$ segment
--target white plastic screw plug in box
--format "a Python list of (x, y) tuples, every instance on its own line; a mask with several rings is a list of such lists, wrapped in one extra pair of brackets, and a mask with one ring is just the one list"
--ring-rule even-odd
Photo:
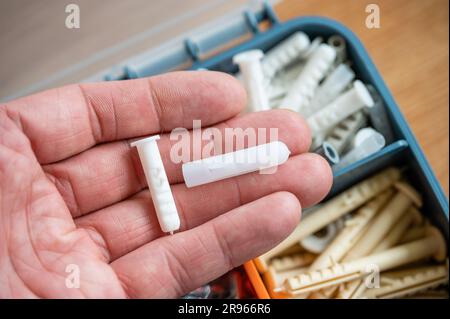
[(317, 89), (315, 93), (313, 98), (307, 108), (306, 107), (303, 115), (307, 117), (311, 115), (334, 100), (351, 82), (354, 78), (355, 74), (349, 66), (345, 64), (339, 64), (332, 72), (323, 82)]
[(321, 44), (308, 60), (306, 64), (281, 103), (279, 107), (287, 108), (302, 113), (303, 109), (308, 105), (320, 81), (325, 75), (326, 72), (332, 64), (336, 55), (336, 51), (326, 44)]
[(385, 145), (385, 139), (382, 134), (379, 133), (372, 129), (370, 131), (368, 130), (360, 131), (355, 138), (354, 148), (342, 157), (340, 162), (332, 168), (335, 170), (354, 163), (375, 153), (382, 149)]
[(172, 233), (180, 228), (180, 221), (173, 195), (168, 180), (163, 164), (161, 156), (157, 144), (157, 140), (161, 137), (158, 135), (132, 142), (130, 146), (136, 146), (148, 185), (155, 208), (158, 221), (163, 232)]
[(355, 135), (353, 141), (353, 146), (354, 148), (358, 147), (363, 144), (364, 141), (369, 138), (375, 136), (379, 136), (379, 135), (383, 136), (383, 135), (371, 127), (365, 127), (358, 130), (358, 131)]
[(233, 63), (238, 64), (248, 96), (248, 106), (251, 111), (257, 111), (270, 110), (269, 101), (264, 83), (264, 76), (261, 64), (261, 60), (264, 54), (261, 50), (250, 50), (238, 54), (233, 57)]
[(266, 170), (282, 164), (288, 160), (290, 152), (287, 146), (282, 141), (275, 141), (270, 143), (264, 144), (236, 151), (186, 163), (182, 164), (182, 170), (185, 183), (187, 187), (192, 187), (209, 183), (224, 179), (241, 175), (252, 172)]
[(263, 73), (268, 79), (272, 78), (275, 74), (300, 57), (308, 48), (310, 44), (310, 40), (306, 34), (302, 32), (296, 32), (272, 49), (267, 52), (262, 62)]
[(326, 133), (341, 121), (364, 107), (373, 107), (374, 102), (370, 94), (364, 84), (360, 80), (355, 80), (353, 86), (353, 88), (342, 94), (335, 100), (308, 118), (307, 121), (312, 131), (313, 136)]

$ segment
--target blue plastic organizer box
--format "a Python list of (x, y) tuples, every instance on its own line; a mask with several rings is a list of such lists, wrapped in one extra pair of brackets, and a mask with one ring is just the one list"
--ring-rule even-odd
[[(302, 31), (309, 35), (311, 39), (319, 36), (325, 39), (332, 35), (340, 35), (346, 40), (348, 58), (353, 62), (352, 67), (356, 73), (357, 77), (367, 84), (372, 84), (379, 93), (386, 107), (389, 120), (394, 132), (394, 141), (381, 150), (373, 155), (348, 166), (334, 173), (334, 184), (329, 197), (334, 195), (386, 167), (391, 166), (407, 167), (405, 173), (409, 180), (424, 195), (424, 205), (422, 211), (430, 219), (432, 223), (439, 227), (448, 241), (449, 235), (449, 210), (448, 201), (433, 172), (409, 127), (392, 96), (359, 39), (348, 29), (340, 23), (326, 18), (313, 16), (309, 17), (300, 17), (283, 23), (279, 21), (271, 7), (266, 3), (263, 10), (255, 13), (248, 11), (240, 18), (215, 34), (200, 35), (197, 40), (187, 39), (162, 55), (156, 57), (148, 52), (125, 62), (102, 76), (107, 80), (143, 77), (171, 70), (191, 60), (191, 69), (204, 69), (235, 73), (237, 68), (232, 62), (232, 57), (236, 54), (245, 50), (256, 49), (268, 50), (295, 32)], [(250, 31), (254, 34), (251, 39), (203, 60), (199, 57), (204, 53)], [(272, 24), (266, 31), (260, 31), (259, 26), (261, 22), (267, 20)]]

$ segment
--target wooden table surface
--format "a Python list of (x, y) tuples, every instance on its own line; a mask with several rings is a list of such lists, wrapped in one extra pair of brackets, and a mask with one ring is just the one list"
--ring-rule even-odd
[[(0, 97), (6, 96), (54, 73), (74, 66), (83, 66), (77, 76), (81, 78), (124, 59), (128, 54), (139, 52), (160, 41), (169, 39), (182, 31), (191, 29), (208, 17), (225, 14), (229, 7), (240, 5), (247, 0), (208, 1), (200, 0), (167, 0), (163, 1), (133, 0), (112, 0), (104, 1), (76, 0), (71, 2), (81, 6), (81, 29), (75, 31), (64, 28), (64, 2), (53, 0), (34, 1), (30, 0), (0, 1)], [(284, 0), (274, 7), (282, 21), (304, 15), (322, 15), (338, 20), (354, 31), (364, 44), (407, 119), (447, 195), (449, 191), (449, 67), (448, 62), (449, 54), (448, 39), (449, 33), (448, 0)], [(368, 29), (365, 25), (366, 14), (365, 9), (368, 3), (376, 3), (381, 8), (381, 29)], [(51, 86), (77, 81), (76, 77), (68, 77), (63, 81), (55, 81)], [(135, 37), (132, 48), (124, 49), (119, 46)], [(108, 47), (113, 54), (97, 54), (96, 59), (88, 58)], [(202, 14), (191, 15), (192, 10)], [(162, 25), (166, 28), (165, 33), (161, 31)]]
[[(443, 188), (448, 198), (449, 190), (449, 0), (379, 0), (375, 1), (335, 0), (287, 0), (277, 5), (276, 10), (282, 21), (301, 15), (319, 15), (329, 17), (339, 21), (356, 33), (365, 46), (406, 118)], [(368, 3), (376, 3), (380, 9), (380, 29), (368, 29), (365, 24), (366, 15), (365, 8)]]

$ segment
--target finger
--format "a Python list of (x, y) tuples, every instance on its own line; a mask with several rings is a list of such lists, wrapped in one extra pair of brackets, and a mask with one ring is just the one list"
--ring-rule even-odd
[(239, 113), (245, 105), (245, 92), (239, 83), (232, 77), (223, 73), (195, 71), (197, 72), (176, 72), (143, 79), (75, 85), (50, 90), (7, 103), (6, 107), (10, 116), (28, 137), (39, 162), (44, 163), (55, 162), (81, 152), (98, 143), (157, 133), (179, 127), (191, 128), (193, 119), (201, 119), (204, 125), (210, 125), (227, 119)]
[(261, 254), (273, 247), (290, 234), (299, 221), (301, 208), (297, 198), (292, 194), (285, 192), (279, 192), (265, 197), (235, 209), (200, 226), (191, 230), (170, 236), (160, 238), (118, 259), (111, 264), (122, 283), (128, 296), (133, 298), (155, 298), (178, 297), (218, 277), (233, 268), (240, 265), (244, 262)]
[[(329, 166), (324, 159), (317, 155), (308, 153), (292, 157), (284, 164), (279, 167), (275, 174), (263, 175), (257, 172), (189, 189), (183, 184), (178, 184), (171, 186), (176, 201), (181, 222), (181, 231), (194, 228), (228, 211), (275, 192), (286, 191), (295, 195), (304, 208), (313, 205), (321, 200), (328, 192), (331, 185), (332, 176)], [(86, 228), (103, 252), (108, 260), (114, 260), (163, 235), (158, 223), (149, 191), (146, 190), (129, 199), (94, 213), (86, 215), (75, 220), (77, 227)]]
[[(77, 217), (110, 205), (126, 198), (143, 189), (146, 183), (138, 155), (135, 149), (131, 149), (126, 141), (100, 145), (67, 160), (57, 163), (45, 166), (44, 169), (54, 181), (67, 204), (73, 216)], [(293, 112), (282, 110), (252, 113), (231, 119), (225, 124), (215, 126), (223, 132), (225, 128), (240, 128), (244, 129), (251, 128), (255, 131), (259, 128), (267, 128), (267, 136), (270, 128), (278, 128), (278, 139), (286, 143), (292, 154), (298, 154), (307, 151), (311, 140), (308, 128), (303, 119)], [(181, 163), (174, 163), (170, 157), (171, 149), (176, 141), (170, 141), (169, 135), (163, 135), (158, 143), (165, 167), (170, 183), (176, 183), (183, 182)]]

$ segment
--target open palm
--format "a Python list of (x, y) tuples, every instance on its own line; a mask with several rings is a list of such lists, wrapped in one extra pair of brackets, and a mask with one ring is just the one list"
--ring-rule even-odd
[[(237, 116), (245, 104), (245, 92), (232, 77), (217, 72), (177, 72), (147, 79), (66, 86), (0, 105), (0, 298), (78, 298), (143, 298), (180, 296), (273, 247), (288, 235), (299, 221), (301, 208), (315, 203), (325, 195), (331, 184), (330, 168), (320, 157), (307, 153), (310, 141), (309, 132), (302, 119), (292, 112), (279, 110)], [(278, 127), (280, 140), (284, 141), (292, 152), (291, 158), (272, 175), (249, 174), (190, 189), (183, 184), (181, 166), (169, 160), (171, 142), (167, 133), (158, 142), (180, 216), (182, 229), (173, 236), (166, 236), (160, 230), (136, 151), (129, 146), (129, 139), (147, 135), (167, 132), (176, 127), (190, 128), (194, 119), (200, 119), (203, 126), (254, 128)], [(67, 279), (75, 273), (79, 275), (79, 286)]]

